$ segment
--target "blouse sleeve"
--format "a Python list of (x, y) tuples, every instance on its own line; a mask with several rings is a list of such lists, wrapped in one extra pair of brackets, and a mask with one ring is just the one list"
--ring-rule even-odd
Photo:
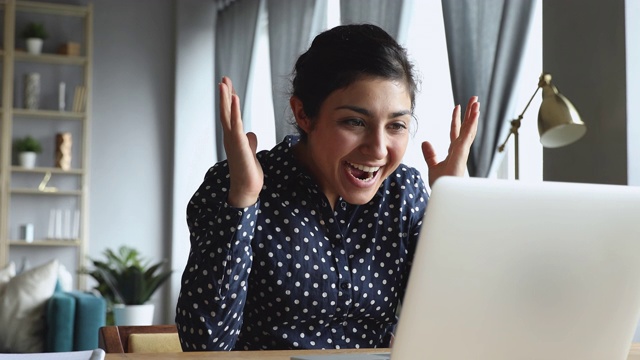
[(407, 265), (407, 275), (404, 283), (401, 287), (401, 299), (403, 299), (406, 288), (406, 282), (409, 276), (413, 264), (413, 260), (423, 224), (423, 218), (426, 211), (429, 195), (427, 188), (419, 172), (415, 169), (411, 169), (410, 182), (411, 186), (407, 186), (407, 190), (411, 201), (408, 215), (410, 220), (408, 239), (407, 246), (409, 255)]
[(219, 163), (210, 169), (204, 181), (187, 206), (187, 222), (189, 227), (191, 247), (187, 263), (182, 278), (176, 313), (176, 321), (183, 351), (232, 350), (242, 326), (244, 306), (247, 292), (247, 282), (252, 264), (252, 252), (250, 244), (255, 230), (255, 218), (258, 212), (259, 202), (249, 207), (241, 209), (232, 207), (226, 203), (229, 183), (227, 163)]

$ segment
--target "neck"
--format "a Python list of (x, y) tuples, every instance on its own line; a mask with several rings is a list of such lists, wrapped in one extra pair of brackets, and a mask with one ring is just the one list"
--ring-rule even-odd
[(307, 171), (311, 177), (317, 184), (320, 191), (324, 194), (332, 209), (335, 209), (335, 205), (338, 199), (338, 194), (332, 193), (328, 193), (320, 180), (321, 178), (313, 165), (314, 164), (313, 160), (309, 154), (310, 154), (307, 142), (297, 142), (293, 147), (293, 154), (299, 165)]

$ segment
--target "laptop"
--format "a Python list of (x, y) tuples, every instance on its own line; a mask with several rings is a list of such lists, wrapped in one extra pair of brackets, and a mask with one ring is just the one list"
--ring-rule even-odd
[[(622, 360), (627, 358), (640, 312), (640, 187), (549, 182), (534, 183), (491, 179), (443, 177), (434, 184), (390, 355), (392, 360), (436, 359), (469, 359), (484, 360), (541, 359)], [(296, 360), (327, 359), (345, 360), (355, 355), (318, 355), (292, 358)], [(388, 354), (358, 355), (357, 359), (384, 359)]]

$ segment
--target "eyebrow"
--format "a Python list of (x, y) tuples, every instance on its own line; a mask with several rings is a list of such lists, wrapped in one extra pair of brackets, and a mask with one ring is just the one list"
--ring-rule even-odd
[[(371, 113), (367, 109), (356, 106), (350, 105), (343, 105), (335, 108), (336, 110), (341, 109), (345, 109), (360, 113), (367, 116), (371, 116)], [(404, 110), (400, 111), (391, 113), (391, 117), (389, 118), (393, 118), (400, 117), (406, 115), (411, 115), (411, 111), (409, 110)]]

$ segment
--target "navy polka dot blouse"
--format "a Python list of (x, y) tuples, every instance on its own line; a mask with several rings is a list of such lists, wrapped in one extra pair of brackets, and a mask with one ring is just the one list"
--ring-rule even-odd
[(428, 197), (425, 185), (418, 170), (402, 165), (386, 179), (373, 199), (368, 204), (356, 206), (339, 199), (333, 210), (313, 179), (299, 166), (290, 150), (298, 138), (289, 136), (270, 151), (263, 151), (257, 154), (265, 175), (263, 189), (256, 204), (245, 209), (233, 208), (226, 203), (229, 175), (226, 161), (216, 164), (208, 172), (203, 183), (187, 205), (187, 220), (190, 230), (191, 248), (187, 264), (182, 277), (182, 286), (177, 305), (176, 320), (182, 346), (185, 351), (255, 349), (348, 348), (387, 346), (396, 322), (396, 311), (403, 296), (417, 239)]

